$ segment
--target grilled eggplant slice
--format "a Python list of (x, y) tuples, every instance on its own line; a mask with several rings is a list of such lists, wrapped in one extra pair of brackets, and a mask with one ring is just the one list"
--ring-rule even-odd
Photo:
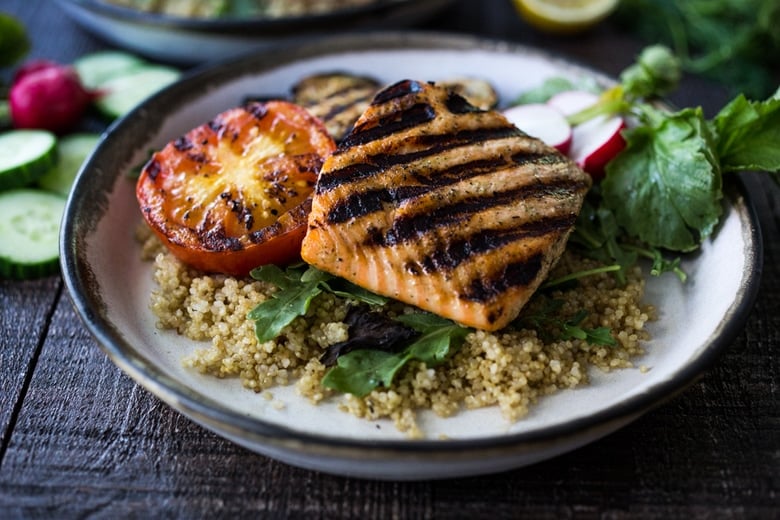
[(520, 131), (498, 112), (480, 110), (449, 89), (406, 79), (380, 92), (337, 149), (324, 163), (315, 190), (307, 233), (302, 244), (302, 259), (313, 265), (377, 293), (403, 301), (465, 325), (487, 330), (501, 329), (514, 319), (561, 255), (592, 180), (563, 154)]
[(458, 94), (463, 97), (476, 107), (485, 110), (493, 109), (497, 106), (499, 98), (495, 89), (491, 83), (483, 79), (466, 77), (460, 77), (438, 82), (438, 85)]
[(351, 129), (354, 123), (365, 110), (374, 96), (380, 88), (380, 84), (372, 78), (339, 72), (311, 75), (297, 82), (292, 89), (293, 101), (308, 109), (310, 113), (322, 120), (332, 137), (337, 141), (341, 140)]

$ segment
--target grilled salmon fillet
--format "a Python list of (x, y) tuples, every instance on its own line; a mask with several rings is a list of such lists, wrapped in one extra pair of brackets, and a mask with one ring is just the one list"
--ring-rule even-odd
[(562, 253), (591, 181), (589, 176), (558, 151), (520, 131), (498, 112), (478, 110), (453, 91), (430, 84), (406, 80), (380, 91), (335, 152), (324, 163), (315, 188), (307, 232), (302, 245), (302, 258), (308, 263), (379, 294), (391, 297), (471, 327), (487, 330), (501, 329), (515, 318)]

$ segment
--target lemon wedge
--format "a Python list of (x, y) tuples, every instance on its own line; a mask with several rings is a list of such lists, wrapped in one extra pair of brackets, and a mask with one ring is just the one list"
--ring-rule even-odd
[(581, 31), (593, 26), (611, 13), (618, 4), (618, 0), (513, 0), (515, 7), (523, 18), (532, 25), (542, 30), (559, 33), (572, 33)]

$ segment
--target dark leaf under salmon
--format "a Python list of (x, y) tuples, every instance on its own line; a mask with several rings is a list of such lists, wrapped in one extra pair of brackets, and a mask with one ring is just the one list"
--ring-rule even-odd
[(479, 110), (450, 89), (406, 79), (379, 92), (334, 153), (324, 163), (315, 190), (302, 257), (311, 264), (381, 295), (389, 296), (469, 326), (487, 330), (501, 329), (515, 318), (562, 253), (591, 182), (590, 177), (561, 153), (515, 128), (500, 112)]

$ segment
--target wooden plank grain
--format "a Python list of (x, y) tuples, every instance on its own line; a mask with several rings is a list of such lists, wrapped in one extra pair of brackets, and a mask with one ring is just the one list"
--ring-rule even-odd
[[(213, 515), (324, 518), (451, 518), (475, 517), (512, 518), (520, 514), (534, 518), (704, 516), (771, 518), (777, 507), (777, 353), (770, 347), (777, 344), (778, 264), (770, 263), (762, 281), (762, 294), (745, 330), (700, 381), (680, 396), (615, 434), (577, 451), (537, 465), (496, 475), (422, 483), (378, 482), (335, 477), (289, 467), (243, 449), (199, 428), (141, 389), (108, 361), (78, 320), (66, 299), (59, 301), (2, 466), (0, 478), (0, 505), (14, 516), (138, 516), (151, 511), (169, 517), (197, 517)], [(767, 259), (773, 263), (779, 254), (777, 245), (768, 242)], [(764, 207), (761, 212), (770, 232), (774, 210)]]
[(33, 369), (41, 345), (46, 332), (54, 305), (62, 290), (62, 283), (59, 277), (54, 276), (37, 280), (28, 281), (0, 280), (0, 380), (2, 384), (0, 391), (0, 432), (2, 436), (0, 447), (0, 463), (13, 427), (15, 417)]
[(144, 515), (151, 511), (172, 517), (202, 517), (205, 512), (235, 515), (296, 515), (323, 518), (385, 518), (413, 516), (426, 508), (424, 492), (416, 501), (407, 501), (400, 490), (405, 484), (372, 482), (334, 477), (287, 466), (246, 450), (199, 427), (165, 405), (125, 376), (110, 362), (81, 325), (69, 303), (61, 301), (53, 317), (51, 330), (45, 342), (0, 473), (0, 507), (11, 517), (49, 516), (68, 517), (94, 516), (112, 518)]
[[(779, 190), (756, 173), (746, 176), (761, 219), (765, 242), (765, 266), (758, 300), (745, 329), (701, 379), (682, 394), (623, 429), (595, 443), (546, 462), (500, 474), (430, 482), (381, 482), (332, 476), (287, 466), (239, 447), (195, 425), (137, 386), (108, 360), (82, 326), (66, 298), (57, 296), (59, 278), (30, 282), (0, 282), (0, 377), (0, 425), (6, 433), (0, 465), (0, 518), (56, 517), (161, 517), (180, 518), (223, 517), (384, 519), (389, 518), (776, 518), (779, 510), (780, 414), (777, 347), (780, 342), (780, 228)], [(430, 28), (448, 27), (527, 43), (577, 59), (615, 75), (638, 49), (636, 43), (607, 29), (573, 38), (550, 40), (519, 25), (506, 2), (496, 0), (489, 3), (461, 1), (446, 13), (451, 22), (433, 21)], [(88, 50), (100, 48), (99, 43), (65, 20), (56, 3), (13, 0), (9, 7), (42, 33), (59, 35), (34, 40), (33, 56), (68, 61)], [(725, 92), (695, 78), (686, 78), (685, 87), (673, 100), (679, 106), (702, 104), (709, 113), (723, 105)]]
[[(39, 364), (17, 423), (14, 436), (7, 450), (0, 482), (0, 503), (21, 516), (55, 513), (64, 516), (81, 516), (87, 513), (113, 514), (126, 513), (165, 503), (185, 503), (191, 508), (211, 509), (211, 496), (204, 485), (190, 487), (177, 481), (186, 466), (205, 483), (231, 481), (230, 474), (217, 474), (236, 452), (228, 443), (213, 442), (214, 438), (179, 415), (171, 411), (125, 376), (104, 356), (79, 322), (69, 304), (62, 303), (56, 310), (53, 329), (41, 353)], [(223, 461), (217, 465), (203, 459), (204, 454)], [(196, 450), (205, 440), (209, 450)], [(259, 470), (266, 471), (261, 459)]]

